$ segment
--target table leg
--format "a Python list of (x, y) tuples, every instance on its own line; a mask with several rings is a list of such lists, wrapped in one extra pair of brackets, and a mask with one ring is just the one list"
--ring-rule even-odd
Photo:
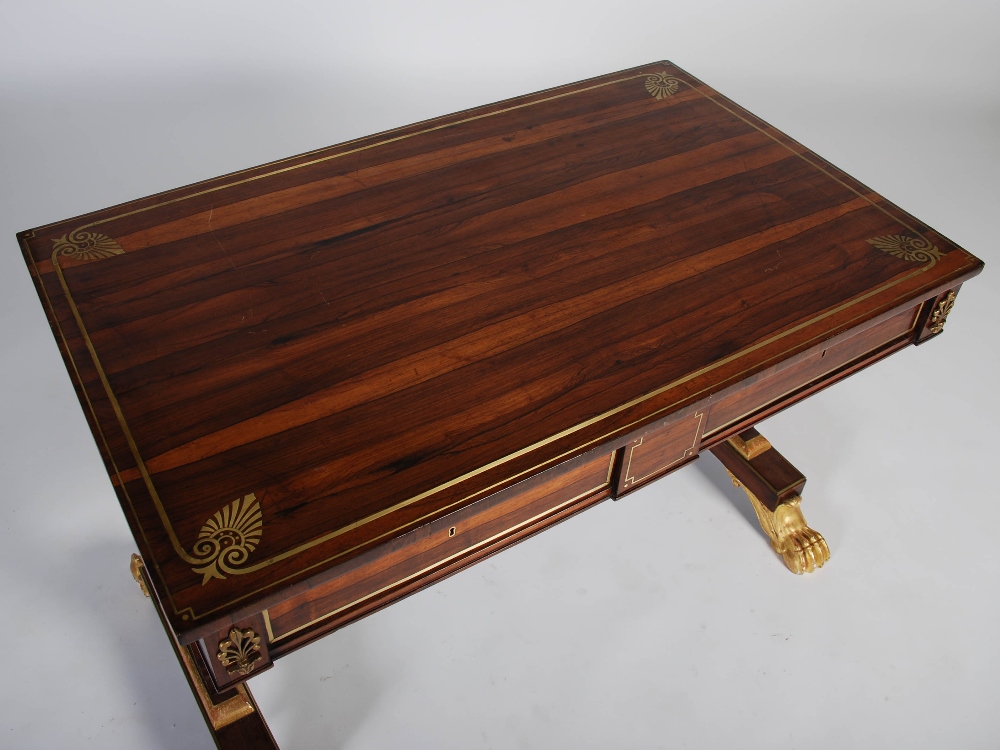
[(712, 452), (725, 466), (735, 486), (742, 488), (752, 503), (760, 524), (769, 538), (772, 547), (791, 571), (797, 574), (812, 572), (823, 565), (830, 557), (829, 547), (822, 535), (807, 526), (800, 507), (801, 494), (806, 478), (780, 454), (753, 427), (712, 448)]
[(131, 570), (142, 591), (153, 603), (205, 720), (213, 739), (220, 750), (279, 750), (277, 745), (246, 683), (240, 683), (220, 693), (215, 688), (198, 649), (180, 645), (176, 640), (164, 616), (158, 599), (150, 594), (151, 588), (145, 568), (140, 557), (133, 553), (131, 561)]

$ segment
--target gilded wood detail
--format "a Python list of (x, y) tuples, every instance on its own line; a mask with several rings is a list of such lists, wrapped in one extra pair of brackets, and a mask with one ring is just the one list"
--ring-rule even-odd
[(948, 316), (953, 308), (956, 299), (956, 295), (954, 291), (949, 291), (946, 296), (939, 301), (934, 310), (929, 321), (928, 326), (931, 333), (936, 334), (942, 331)]
[(248, 675), (254, 669), (254, 663), (261, 658), (260, 649), (260, 637), (251, 629), (241, 630), (235, 627), (230, 630), (228, 639), (220, 641), (217, 657), (230, 674)]
[[(234, 685), (235, 695), (219, 703), (213, 702), (200, 671), (187, 647), (177, 644), (172, 633), (168, 632), (182, 665), (185, 670), (206, 717), (214, 729), (219, 730), (255, 712), (245, 686), (241, 683)], [(142, 591), (148, 597), (149, 595), (144, 574), (144, 565), (139, 555), (131, 554), (130, 568)], [(160, 611), (160, 604), (153, 599), (154, 606)]]
[(738, 434), (728, 439), (730, 444), (748, 461), (771, 449), (771, 445), (767, 439), (763, 436), (759, 434), (745, 441)]
[(251, 702), (246, 688), (241, 682), (234, 686), (236, 694), (220, 703), (213, 703), (206, 685), (196, 664), (185, 646), (178, 646), (180, 657), (193, 685), (197, 696), (209, 721), (214, 729), (218, 730), (254, 713), (255, 709)]
[(808, 526), (800, 509), (801, 497), (797, 494), (786, 500), (779, 503), (776, 509), (772, 512), (741, 482), (727, 469), (733, 484), (743, 490), (751, 502), (761, 527), (767, 535), (773, 550), (780, 556), (787, 567), (794, 573), (812, 572), (825, 564), (830, 558), (829, 547), (823, 536)]
[(148, 598), (150, 597), (150, 593), (142, 576), (141, 571), (143, 564), (139, 555), (132, 553), (130, 561), (130, 570), (134, 578), (138, 584), (143, 595)]

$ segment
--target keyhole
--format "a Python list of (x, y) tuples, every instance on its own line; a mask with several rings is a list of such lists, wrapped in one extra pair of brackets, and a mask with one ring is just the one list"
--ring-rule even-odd
[(449, 537), (454, 537), (456, 533), (456, 527), (452, 526), (449, 530)]

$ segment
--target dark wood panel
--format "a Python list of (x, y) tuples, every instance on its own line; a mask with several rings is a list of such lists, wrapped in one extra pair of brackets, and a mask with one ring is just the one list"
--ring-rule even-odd
[[(268, 642), (265, 636), (265, 624), (262, 616), (256, 613), (254, 616), (240, 620), (213, 634), (198, 641), (197, 646), (208, 669), (216, 690), (225, 691), (235, 684), (269, 669), (273, 665)], [(221, 661), (220, 653), (225, 643), (227, 656), (236, 657), (228, 666)], [(246, 665), (239, 662), (241, 656), (246, 658)]]
[(708, 436), (738, 422), (745, 417), (778, 400), (816, 379), (873, 350), (895, 339), (907, 336), (913, 330), (920, 307), (919, 305), (870, 327), (843, 341), (821, 349), (808, 357), (789, 363), (781, 363), (757, 374), (731, 391), (716, 398), (711, 406), (705, 431)]
[(133, 574), (145, 592), (149, 592), (151, 601), (156, 610), (175, 655), (206, 723), (207, 728), (219, 750), (277, 750), (277, 745), (249, 689), (243, 682), (220, 692), (216, 688), (201, 650), (195, 645), (181, 646), (176, 640), (161, 602), (155, 594), (148, 571), (139, 557), (133, 556)]
[(297, 597), (267, 610), (269, 638), (277, 642), (377, 597), (384, 598), (414, 580), (426, 581), (436, 579), (435, 572), (453, 563), (458, 564), (487, 548), (493, 549), (522, 530), (541, 523), (549, 516), (608, 492), (614, 455), (609, 453), (597, 455), (586, 462), (570, 468), (556, 467), (533, 479), (439, 519), (394, 541), (388, 548), (361, 556), (348, 563), (340, 576)]
[[(773, 512), (781, 502), (787, 501), (795, 495), (801, 495), (807, 478), (780, 453), (772, 447), (749, 458), (742, 455), (728, 440), (710, 449), (713, 453), (734, 476), (769, 510)], [(748, 444), (752, 439), (761, 437), (758, 432), (752, 428), (738, 434)]]
[(708, 403), (672, 422), (629, 442), (625, 448), (622, 471), (619, 480), (617, 494), (622, 494), (658, 477), (696, 457), (705, 420)]

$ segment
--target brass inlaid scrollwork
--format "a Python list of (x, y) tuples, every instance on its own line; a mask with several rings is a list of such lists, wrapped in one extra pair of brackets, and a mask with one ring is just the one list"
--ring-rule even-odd
[(202, 586), (213, 578), (225, 579), (225, 574), (241, 574), (235, 567), (244, 563), (259, 544), (262, 534), (262, 515), (260, 505), (253, 493), (238, 498), (218, 512), (203, 525), (192, 551), (201, 558), (196, 562), (208, 564), (194, 568), (195, 572), (203, 575)]
[(230, 630), (228, 639), (220, 642), (217, 657), (230, 674), (248, 675), (254, 669), (254, 662), (261, 658), (260, 651), (260, 637), (251, 629), (241, 630), (235, 627)]
[(645, 84), (647, 91), (658, 100), (661, 100), (668, 96), (671, 96), (679, 90), (680, 82), (676, 77), (670, 75), (665, 71), (647, 77)]
[(929, 321), (928, 328), (932, 334), (936, 334), (942, 331), (948, 316), (953, 308), (956, 299), (956, 295), (954, 291), (949, 291), (947, 295), (939, 301), (934, 310)]
[(903, 235), (885, 235), (868, 239), (867, 242), (877, 248), (895, 257), (912, 262), (936, 262), (942, 259), (942, 255), (939, 249), (929, 241), (921, 237), (914, 237)]
[(53, 255), (78, 260), (97, 260), (125, 254), (124, 249), (113, 239), (103, 234), (77, 229), (53, 241)]

